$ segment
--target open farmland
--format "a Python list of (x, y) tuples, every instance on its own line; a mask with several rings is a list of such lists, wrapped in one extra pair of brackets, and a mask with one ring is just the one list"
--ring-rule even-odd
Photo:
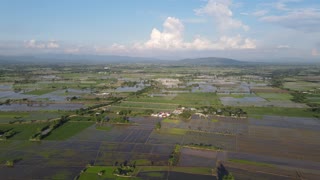
[[(135, 170), (132, 179), (179, 179), (183, 178), (218, 179), (225, 170), (233, 174), (236, 179), (248, 179), (253, 177), (257, 179), (293, 179), (297, 176), (312, 179), (320, 175), (319, 132), (320, 128), (319, 113), (315, 104), (319, 104), (317, 89), (309, 89), (304, 93), (286, 88), (288, 81), (279, 87), (272, 86), (273, 82), (269, 75), (275, 71), (268, 67), (255, 76), (249, 74), (256, 71), (259, 67), (244, 69), (237, 67), (203, 67), (203, 71), (199, 72), (199, 67), (187, 66), (170, 67), (164, 66), (160, 69), (155, 65), (123, 65), (108, 65), (108, 70), (96, 65), (80, 66), (74, 65), (51, 68), (35, 67), (25, 68), (26, 77), (9, 71), (5, 77), (1, 77), (0, 94), (0, 179), (72, 179), (76, 177), (80, 179), (97, 179), (101, 178), (120, 179), (114, 173), (121, 163), (134, 164)], [(301, 82), (304, 78), (296, 78)], [(98, 175), (103, 170), (103, 175)]]

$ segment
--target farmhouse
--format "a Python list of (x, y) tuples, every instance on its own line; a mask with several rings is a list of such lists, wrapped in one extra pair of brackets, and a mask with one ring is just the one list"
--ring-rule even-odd
[(168, 88), (178, 88), (178, 84), (181, 82), (177, 79), (165, 78), (159, 78), (155, 80), (162, 83), (161, 84), (167, 87)]
[(152, 114), (151, 115), (151, 116), (156, 117), (165, 118), (170, 116), (171, 114), (167, 112), (158, 112), (160, 113)]

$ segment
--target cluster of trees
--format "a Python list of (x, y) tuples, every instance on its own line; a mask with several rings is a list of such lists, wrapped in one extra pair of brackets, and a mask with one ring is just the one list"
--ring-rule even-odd
[(247, 117), (247, 113), (240, 108), (234, 107), (223, 107), (225, 108), (221, 108), (220, 111), (218, 109), (217, 114), (219, 115), (230, 116), (243, 117)]
[(229, 106), (221, 108), (215, 108), (211, 106), (203, 106), (201, 107), (200, 108), (201, 112), (206, 115), (219, 115), (235, 117), (247, 117), (247, 113), (242, 109), (237, 107), (229, 107)]
[(112, 118), (107, 122), (114, 123), (129, 123), (130, 122), (128, 117), (126, 116), (120, 116)]
[(136, 86), (138, 83), (139, 82), (133, 81), (126, 81), (122, 83), (121, 86), (125, 86), (132, 87)]
[(307, 99), (306, 94), (299, 92), (295, 92), (290, 94), (294, 97), (291, 99), (293, 102), (301, 103), (305, 103)]
[(76, 114), (78, 114), (82, 115), (87, 114), (94, 113), (94, 111), (90, 111), (104, 106), (105, 106), (115, 103), (116, 103), (122, 100), (124, 98), (118, 97), (114, 97), (110, 100), (112, 100), (112, 102), (104, 103), (95, 105), (85, 108), (81, 108), (77, 110), (76, 109)]
[[(132, 163), (127, 162), (129, 161), (124, 161), (124, 162), (119, 164), (119, 165), (113, 172), (114, 175), (127, 176), (132, 176), (132, 174), (133, 174), (136, 167), (136, 162)], [(117, 167), (118, 163), (118, 162), (116, 162), (115, 164)]]
[(212, 144), (207, 144), (201, 143), (197, 144), (199, 143), (190, 143), (188, 146), (199, 148), (210, 149), (218, 150), (222, 150), (222, 148), (217, 146), (213, 146)]
[(58, 120), (54, 120), (51, 124), (39, 129), (38, 130), (35, 134), (31, 136), (29, 140), (32, 141), (39, 141), (47, 136), (55, 129), (59, 127), (69, 120), (68, 117), (69, 116), (63, 116)]
[(8, 139), (16, 134), (18, 132), (13, 131), (15, 130), (9, 129), (11, 130), (3, 131), (0, 130), (0, 136), (1, 134), (0, 139), (0, 140), (4, 140)]
[(192, 114), (191, 110), (184, 110), (180, 115), (179, 113), (179, 117), (183, 119), (189, 119), (190, 118)]
[(133, 95), (137, 96), (142, 95), (142, 94), (147, 92), (153, 88), (153, 86), (149, 86), (144, 88), (140, 90), (138, 90), (137, 92), (133, 92), (129, 95)]
[(22, 160), (22, 158), (16, 158), (12, 160), (7, 160), (5, 164), (7, 167), (13, 167), (15, 163), (16, 163)]
[(280, 78), (272, 78), (270, 84), (271, 82), (271, 86), (273, 87), (282, 88), (283, 86), (283, 80)]
[(226, 169), (222, 163), (217, 167), (217, 175), (219, 180), (233, 180), (235, 179), (233, 175)]
[(127, 115), (131, 114), (132, 111), (127, 109), (123, 110), (120, 110), (118, 114), (121, 115), (127, 116)]
[(156, 130), (160, 130), (161, 128), (161, 122), (157, 122), (156, 125)]
[(4, 102), (0, 103), (0, 105), (6, 104), (4, 105), (10, 105), (11, 103), (11, 99), (6, 99)]
[(178, 162), (180, 157), (181, 145), (177, 144), (176, 146), (175, 144), (175, 147), (173, 151), (170, 155), (168, 162), (168, 163), (170, 166), (174, 166), (177, 165)]
[(314, 113), (315, 113), (315, 117), (320, 118), (320, 104), (314, 103), (308, 103), (308, 106), (311, 107), (309, 110), (310, 111)]

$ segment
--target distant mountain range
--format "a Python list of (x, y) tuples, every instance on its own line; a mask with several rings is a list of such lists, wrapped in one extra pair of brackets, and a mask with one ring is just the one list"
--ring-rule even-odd
[(178, 62), (183, 64), (186, 65), (191, 65), (208, 66), (214, 66), (231, 65), (244, 65), (249, 64), (249, 62), (241, 61), (232, 59), (216, 57), (204, 57), (206, 58), (201, 58), (187, 59), (179, 60)]
[(91, 64), (112, 63), (129, 63), (148, 62), (159, 61), (158, 59), (152, 58), (139, 57), (119, 56), (97, 55), (85, 55), (63, 54), (41, 54), (43, 55), (23, 56), (0, 56), (0, 63), (16, 63), (20, 62), (27, 63), (25, 62), (38, 63), (54, 63), (52, 64), (61, 63), (86, 63)]
[[(0, 56), (0, 64), (32, 63), (37, 64), (61, 64), (65, 63), (86, 64), (99, 64), (136, 63), (145, 63), (175, 65), (182, 66), (180, 65), (201, 66), (235, 66), (265, 64), (267, 62), (256, 62), (242, 61), (228, 58), (216, 57), (210, 57), (198, 58), (174, 60), (163, 60), (155, 58), (141, 57), (120, 56), (104, 55), (85, 55), (63, 54), (38, 54), (40, 55), (24, 56)], [(267, 64), (282, 64), (280, 63), (287, 64), (292, 61), (283, 60), (285, 61), (280, 60), (276, 62), (270, 62)], [(304, 63), (309, 63), (306, 60)], [(300, 63), (303, 63), (301, 60)]]

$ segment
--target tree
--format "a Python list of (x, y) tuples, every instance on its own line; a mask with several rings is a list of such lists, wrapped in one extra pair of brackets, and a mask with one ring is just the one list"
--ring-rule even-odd
[(160, 130), (161, 128), (161, 122), (157, 122), (156, 127), (157, 130)]
[(230, 173), (226, 175), (224, 175), (222, 179), (225, 180), (235, 180), (234, 176)]

